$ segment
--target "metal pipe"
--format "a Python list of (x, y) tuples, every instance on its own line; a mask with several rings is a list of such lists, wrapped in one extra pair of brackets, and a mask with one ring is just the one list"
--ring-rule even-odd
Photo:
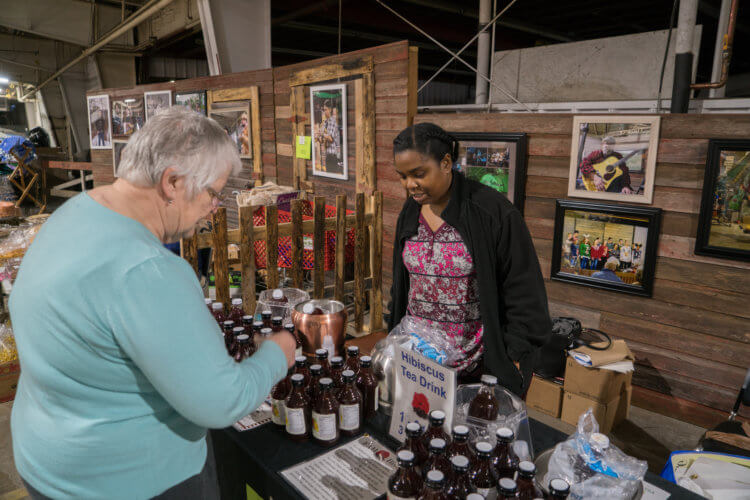
[[(494, 53), (496, 45), (496, 27), (497, 23), (492, 25), (492, 29), (490, 55), (490, 74), (489, 72), (490, 81), (492, 81), (494, 76)], [(497, 12), (497, 0), (493, 0), (493, 19)], [(491, 110), (491, 92), (488, 96), (487, 102), (488, 106), (487, 111), (490, 112)]]
[[(710, 81), (716, 81), (720, 79), (722, 64), (722, 58), (721, 58), (723, 47), (724, 36), (727, 30), (730, 10), (731, 0), (722, 0), (718, 17), (717, 30), (713, 55), (712, 70)], [(719, 89), (711, 89), (709, 92), (709, 98), (724, 97), (724, 88)]]
[(479, 0), (479, 29), (480, 33), (477, 43), (477, 70), (475, 86), (475, 104), (486, 104), (488, 99), (488, 86), (490, 49), (489, 45), (490, 39), (490, 33), (485, 28), (490, 20), (490, 0)]
[(119, 37), (130, 29), (141, 23), (160, 9), (171, 3), (174, 0), (151, 0), (140, 9), (132, 14), (127, 20), (111, 30), (90, 47), (86, 49), (79, 55), (65, 65), (44, 81), (33, 90), (23, 96), (25, 100), (53, 81), (59, 76), (78, 63), (108, 43)]
[(728, 71), (731, 57), (733, 42), (736, 25), (739, 0), (732, 0), (731, 6), (729, 14), (729, 19), (726, 33), (723, 37), (721, 75), (719, 81), (690, 85), (690, 89), (715, 89), (723, 87), (726, 83), (728, 79)]
[(698, 0), (680, 0), (676, 41), (674, 75), (671, 108), (671, 113), (687, 113), (690, 95), (690, 86), (692, 78), (694, 29), (697, 15)]

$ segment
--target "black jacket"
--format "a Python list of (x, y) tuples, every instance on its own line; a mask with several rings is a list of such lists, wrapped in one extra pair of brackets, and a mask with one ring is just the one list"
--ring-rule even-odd
[[(454, 171), (449, 203), (440, 216), (443, 220), (458, 230), (472, 257), (477, 275), (481, 316), (483, 324), (484, 362), (485, 370), (498, 377), (499, 383), (519, 396), (528, 389), (538, 349), (550, 338), (551, 328), (544, 282), (530, 235), (520, 212), (501, 194)], [(406, 240), (417, 233), (421, 206), (410, 197), (404, 205), (398, 219), (395, 237), (393, 261), (393, 283), (391, 293), (389, 331), (393, 329), (407, 313), (409, 286), (409, 275), (403, 263), (402, 254)], [(521, 374), (515, 367), (511, 361), (520, 362)]]

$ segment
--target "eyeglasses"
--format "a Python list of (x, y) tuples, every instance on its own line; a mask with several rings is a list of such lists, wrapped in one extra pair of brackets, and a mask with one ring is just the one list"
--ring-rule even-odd
[(225, 196), (222, 194), (217, 192), (211, 188), (207, 186), (206, 191), (210, 194), (211, 198), (212, 205), (217, 207), (222, 206), (225, 200)]

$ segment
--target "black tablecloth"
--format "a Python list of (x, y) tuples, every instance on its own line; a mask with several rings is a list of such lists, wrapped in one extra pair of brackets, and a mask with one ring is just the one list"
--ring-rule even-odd
[[(291, 441), (287, 438), (283, 429), (269, 423), (257, 428), (242, 432), (229, 428), (212, 432), (211, 436), (214, 448), (220, 485), (223, 499), (245, 499), (245, 483), (249, 484), (262, 498), (286, 499), (304, 498), (279, 475), (282, 470), (322, 454), (329, 450), (309, 441), (300, 443)], [(564, 433), (535, 420), (529, 419), (533, 447), (535, 455), (553, 447), (567, 437)], [(365, 426), (365, 431), (394, 451), (400, 444), (388, 435), (389, 417), (379, 414), (376, 418)], [(660, 488), (671, 493), (671, 499), (697, 500), (702, 498), (649, 472), (646, 477), (647, 481)], [(336, 446), (347, 442), (355, 438), (341, 439)]]

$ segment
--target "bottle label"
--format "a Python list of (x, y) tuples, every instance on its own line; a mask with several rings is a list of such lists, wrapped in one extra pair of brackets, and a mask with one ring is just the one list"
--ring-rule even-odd
[(312, 412), (312, 433), (314, 438), (323, 441), (329, 441), (336, 438), (336, 414), (320, 414), (316, 412)]
[(379, 407), (379, 385), (376, 385), (374, 393), (374, 411), (377, 411)]
[(340, 424), (340, 428), (343, 430), (351, 431), (359, 429), (360, 425), (360, 404), (345, 405), (341, 404), (339, 408)]
[(286, 410), (285, 401), (277, 399), (272, 399), (272, 423), (279, 425), (285, 425), (286, 421)]
[(293, 435), (302, 435), (307, 432), (304, 411), (302, 408), (286, 408), (286, 417), (285, 421), (286, 427), (286, 432)]
[(395, 495), (390, 492), (388, 492), (387, 496), (387, 500), (416, 500), (416, 497), (403, 497)]

